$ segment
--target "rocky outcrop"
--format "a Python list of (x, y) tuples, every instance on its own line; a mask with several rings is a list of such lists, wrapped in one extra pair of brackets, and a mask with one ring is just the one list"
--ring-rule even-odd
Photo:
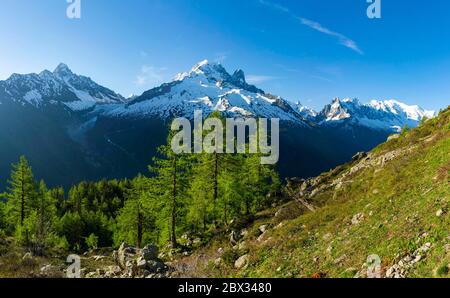
[(110, 266), (90, 272), (85, 275), (86, 278), (168, 278), (172, 270), (163, 261), (158, 258), (158, 249), (156, 245), (148, 245), (141, 249), (131, 246), (126, 243), (122, 243), (117, 251), (113, 252), (112, 257), (116, 264), (117, 265)]
[(398, 262), (387, 269), (385, 276), (387, 278), (403, 278), (407, 277), (409, 270), (422, 260), (426, 255), (427, 252), (431, 249), (432, 245), (431, 243), (427, 242), (412, 253), (405, 256), (401, 258)]

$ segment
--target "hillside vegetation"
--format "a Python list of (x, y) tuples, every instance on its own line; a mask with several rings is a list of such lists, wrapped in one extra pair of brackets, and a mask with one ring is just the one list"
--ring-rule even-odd
[(349, 163), (307, 181), (292, 179), (284, 190), (293, 200), (280, 207), (275, 207), (258, 214), (252, 224), (233, 227), (240, 239), (231, 245), (228, 237), (219, 237), (190, 256), (177, 260), (173, 264), (178, 270), (178, 276), (285, 277), (366, 277), (371, 260), (378, 257), (381, 263), (378, 271), (380, 277), (449, 277), (450, 251), (450, 218), (449, 214), (450, 192), (450, 109), (445, 109), (437, 118), (424, 121), (419, 128), (412, 130), (405, 129), (400, 135), (394, 136), (368, 154), (359, 154)]
[(422, 122), (418, 129), (404, 129), (401, 134), (391, 136), (388, 141), (368, 153), (358, 153), (351, 161), (317, 177), (306, 180), (291, 178), (281, 190), (274, 169), (259, 166), (259, 156), (199, 155), (194, 161), (187, 156), (178, 157), (161, 147), (162, 158), (155, 159), (151, 168), (157, 175), (151, 178), (139, 176), (132, 180), (86, 183), (73, 187), (66, 196), (63, 189), (48, 190), (42, 181), (38, 186), (24, 157), (13, 168), (9, 192), (2, 195), (8, 200), (0, 204), (0, 257), (0, 277), (44, 277), (65, 276), (67, 254), (74, 252), (81, 255), (81, 277), (317, 277), (450, 277), (450, 107), (435, 118)]

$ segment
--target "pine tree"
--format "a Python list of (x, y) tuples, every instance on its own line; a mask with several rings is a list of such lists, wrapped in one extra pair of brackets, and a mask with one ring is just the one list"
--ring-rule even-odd
[(155, 208), (157, 207), (155, 203), (155, 197), (151, 189), (152, 179), (149, 179), (141, 175), (140, 175), (132, 181), (132, 188), (128, 195), (128, 199), (126, 202), (117, 219), (117, 228), (114, 236), (116, 245), (123, 241), (135, 244), (137, 247), (141, 247), (144, 242), (153, 241), (158, 238), (158, 231), (156, 225), (156, 215)]
[(88, 205), (89, 187), (89, 183), (83, 181), (79, 184), (75, 186), (70, 189), (69, 194), (68, 202), (67, 202), (72, 210), (72, 211), (77, 212), (82, 219), (83, 215), (83, 211), (88, 210)]
[(34, 241), (35, 248), (38, 253), (42, 252), (50, 236), (54, 231), (54, 225), (56, 221), (57, 216), (56, 205), (56, 201), (54, 197), (52, 197), (46, 186), (44, 181), (41, 181), (39, 187), (39, 188), (35, 210), (31, 212), (35, 214), (33, 221), (32, 237)]
[(211, 172), (211, 160), (207, 154), (200, 154), (196, 156), (192, 172), (190, 178), (190, 182), (189, 195), (191, 199), (188, 208), (187, 219), (192, 226), (193, 231), (202, 229), (205, 232), (212, 221), (214, 217), (214, 209), (215, 205), (213, 188), (214, 183), (214, 176)]
[(56, 188), (49, 190), (50, 194), (51, 197), (54, 198), (55, 203), (58, 217), (61, 217), (67, 210), (67, 202), (65, 198), (65, 193), (64, 188), (60, 187), (59, 187), (57, 188)]
[(255, 211), (267, 206), (270, 202), (266, 202), (266, 198), (269, 193), (277, 190), (281, 184), (278, 175), (273, 166), (261, 164), (261, 154), (247, 155), (241, 169), (241, 174), (240, 174), (244, 197), (243, 196), (245, 215), (251, 215)]
[(5, 196), (7, 200), (7, 214), (8, 222), (14, 225), (18, 225), (22, 226), (34, 207), (35, 207), (36, 197), (36, 185), (32, 171), (25, 157), (21, 156), (18, 163), (12, 165), (11, 179), (8, 182), (8, 191)]
[[(168, 218), (169, 238), (172, 248), (176, 248), (178, 246), (177, 237), (177, 229), (181, 222), (180, 217), (184, 215), (186, 198), (187, 198), (188, 194), (189, 163), (186, 154), (175, 154), (170, 145), (168, 145), (159, 147), (158, 151), (161, 157), (155, 157), (151, 166), (150, 169), (156, 176), (155, 185), (158, 190), (158, 194), (162, 200), (165, 213)], [(171, 143), (172, 134), (169, 133), (168, 144)]]

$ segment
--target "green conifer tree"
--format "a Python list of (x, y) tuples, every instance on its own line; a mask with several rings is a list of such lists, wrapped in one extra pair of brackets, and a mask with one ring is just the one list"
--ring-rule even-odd
[[(148, 168), (156, 175), (154, 188), (158, 190), (158, 194), (162, 201), (164, 214), (167, 214), (169, 233), (169, 238), (172, 248), (176, 248), (178, 246), (177, 237), (177, 228), (182, 226), (182, 222), (181, 217), (184, 217), (185, 213), (185, 204), (187, 200), (188, 192), (190, 163), (186, 154), (178, 154), (174, 153), (170, 145), (163, 145), (158, 150), (160, 157), (155, 157), (153, 160), (153, 164)], [(171, 144), (172, 134), (169, 135), (167, 144)]]
[[(10, 224), (9, 229), (13, 230), (18, 226), (23, 226), (27, 217), (28, 217), (33, 209), (36, 205), (36, 196), (37, 198), (36, 185), (32, 171), (32, 170), (24, 156), (21, 156), (18, 163), (12, 165), (12, 170), (10, 179), (8, 183), (7, 193), (3, 196), (7, 199), (6, 213), (6, 217), (9, 224)], [(28, 241), (28, 235), (25, 235), (25, 240)]]
[(158, 231), (156, 225), (156, 216), (155, 196), (151, 189), (152, 181), (153, 180), (140, 175), (132, 181), (132, 187), (129, 192), (127, 200), (117, 219), (117, 226), (114, 237), (116, 245), (118, 245), (124, 241), (131, 243), (141, 248), (144, 242), (155, 241), (158, 237)]

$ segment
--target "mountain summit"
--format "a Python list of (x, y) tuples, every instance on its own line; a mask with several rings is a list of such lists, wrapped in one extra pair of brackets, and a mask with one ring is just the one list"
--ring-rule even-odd
[(75, 112), (87, 110), (93, 108), (96, 104), (115, 103), (121, 103), (125, 101), (123, 97), (115, 92), (96, 83), (88, 77), (74, 74), (66, 64), (60, 63), (53, 72), (45, 70), (38, 74), (13, 74), (10, 78), (5, 81), (0, 81), (0, 101), (4, 101), (15, 102), (24, 105), (31, 105), (35, 107), (42, 108), (49, 106), (56, 106), (61, 105), (66, 108)]
[(63, 77), (72, 76), (73, 74), (73, 73), (69, 67), (65, 64), (64, 63), (60, 63), (55, 69), (52, 73), (59, 77)]
[(318, 113), (298, 103), (294, 103), (269, 93), (247, 82), (244, 71), (240, 69), (230, 73), (220, 64), (204, 60), (185, 72), (179, 74), (171, 81), (146, 91), (142, 95), (125, 98), (111, 90), (98, 84), (88, 77), (76, 74), (65, 64), (61, 63), (53, 71), (45, 70), (37, 74), (14, 74), (5, 81), (0, 81), (0, 139), (2, 143), (0, 154), (0, 181), (5, 181), (9, 173), (9, 167), (21, 154), (26, 155), (34, 166), (37, 176), (47, 179), (51, 185), (71, 185), (81, 180), (89, 179), (133, 177), (138, 173), (146, 173), (149, 159), (157, 153), (155, 148), (165, 143), (167, 136), (167, 125), (176, 117), (193, 118), (195, 110), (202, 110), (205, 117), (212, 112), (219, 111), (228, 117), (259, 117), (280, 119), (280, 160), (278, 168), (282, 176), (310, 177), (348, 160), (357, 152), (369, 150), (386, 140), (388, 136), (405, 126), (416, 127), (423, 117), (432, 117), (434, 113), (415, 106), (410, 106), (394, 100), (374, 101), (364, 104), (355, 99), (336, 99)]
[(276, 118), (299, 125), (306, 126), (313, 124), (326, 127), (333, 126), (351, 127), (359, 126), (392, 132), (399, 131), (403, 126), (416, 127), (423, 117), (432, 118), (435, 112), (425, 110), (417, 106), (410, 106), (395, 100), (378, 101), (374, 100), (366, 104), (362, 104), (356, 99), (335, 99), (318, 113), (298, 103), (290, 102), (247, 83), (244, 71), (240, 68), (231, 74), (219, 63), (212, 63), (207, 60), (203, 60), (195, 65), (188, 71), (177, 74), (172, 81), (151, 89), (138, 96), (126, 99), (113, 91), (98, 84), (88, 77), (75, 74), (65, 63), (60, 63), (53, 72), (45, 70), (38, 74), (14, 74), (5, 81), (0, 81), (0, 102), (14, 102), (23, 105), (31, 105), (37, 108), (60, 106), (77, 113), (94, 110), (106, 117), (121, 118), (146, 118), (156, 116), (163, 119), (178, 117), (192, 118), (195, 110), (202, 110), (205, 115), (217, 110), (232, 117), (255, 117)]
[(206, 115), (216, 110), (231, 116), (278, 118), (304, 125), (303, 121), (300, 116), (289, 104), (286, 100), (269, 94), (246, 82), (244, 72), (239, 69), (231, 76), (220, 63), (210, 63), (205, 60), (195, 65), (190, 71), (178, 74), (173, 81), (147, 91), (124, 106), (117, 106), (108, 111), (106, 115), (118, 117), (141, 117), (158, 116), (163, 118), (180, 117), (192, 118), (195, 110), (202, 110)]
[(415, 128), (424, 117), (431, 118), (435, 117), (435, 112), (425, 110), (417, 106), (410, 106), (395, 100), (391, 100), (379, 101), (373, 100), (366, 104), (361, 104), (359, 100), (347, 98), (342, 100), (336, 97), (331, 104), (325, 106), (316, 118), (317, 122), (323, 125), (357, 125), (377, 129), (399, 131), (404, 127)]
[(214, 111), (219, 111), (227, 115), (235, 117), (256, 117), (275, 118), (303, 126), (313, 124), (327, 127), (331, 126), (354, 127), (360, 126), (376, 130), (391, 132), (398, 132), (403, 126), (416, 127), (423, 117), (433, 118), (434, 112), (425, 110), (417, 106), (409, 106), (396, 100), (378, 101), (372, 101), (367, 104), (362, 104), (359, 100), (347, 98), (342, 100), (336, 97), (331, 104), (325, 106), (322, 111), (318, 113), (298, 103), (292, 103), (280, 97), (272, 95), (246, 82), (245, 73), (240, 68), (231, 75), (220, 63), (211, 63), (207, 60), (203, 60), (192, 67), (189, 71), (180, 73), (172, 81), (147, 91), (130, 101), (126, 105), (112, 106), (104, 113), (108, 116), (123, 118), (131, 117), (138, 118), (157, 116), (165, 119), (180, 116), (192, 119), (195, 110), (202, 110), (206, 115)]

